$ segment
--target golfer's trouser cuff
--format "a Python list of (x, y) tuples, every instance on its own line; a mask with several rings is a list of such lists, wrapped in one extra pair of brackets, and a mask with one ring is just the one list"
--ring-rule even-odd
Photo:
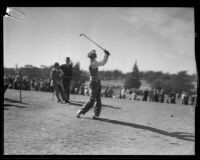
[(96, 116), (100, 116), (101, 110), (101, 99), (98, 99), (94, 108), (95, 117)]
[(94, 104), (94, 100), (89, 100), (81, 109), (81, 113), (84, 114), (90, 110)]

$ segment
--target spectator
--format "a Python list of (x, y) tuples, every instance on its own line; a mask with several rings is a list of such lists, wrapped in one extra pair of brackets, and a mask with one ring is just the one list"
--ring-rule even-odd
[(89, 91), (88, 87), (85, 87), (84, 94), (84, 95), (89, 96)]
[(18, 76), (17, 75), (13, 83), (13, 88), (16, 89), (20, 89), (20, 77)]
[(185, 92), (183, 91), (181, 95), (181, 103), (184, 104), (185, 104)]
[(23, 85), (22, 89), (26, 90), (30, 90), (30, 82), (28, 78), (29, 77), (23, 76), (22, 81), (22, 87)]
[(83, 84), (81, 85), (79, 91), (80, 89), (80, 95), (84, 95), (84, 85)]
[(63, 102), (63, 101), (67, 103), (71, 103), (68, 100), (68, 98), (64, 91), (64, 89), (62, 85), (61, 79), (62, 75), (63, 74), (61, 69), (59, 69), (59, 63), (56, 62), (54, 65), (54, 67), (51, 71), (50, 76), (51, 81), (52, 79), (52, 84), (55, 91), (58, 102)]
[(191, 105), (194, 105), (196, 100), (196, 95), (194, 94), (192, 94), (191, 99)]
[(184, 100), (184, 104), (187, 105), (188, 105), (189, 95), (186, 91), (185, 93)]
[(109, 87), (107, 92), (107, 96), (111, 98), (113, 97), (113, 91), (112, 87)]
[(153, 102), (154, 100), (154, 91), (152, 89), (149, 94), (149, 101)]
[(162, 88), (159, 95), (160, 99), (160, 103), (164, 103), (164, 98), (165, 98), (164, 94), (164, 90)]
[(174, 92), (175, 91), (171, 91), (170, 96), (170, 102), (174, 104), (176, 103), (175, 100), (176, 100), (176, 96)]
[(39, 91), (40, 87), (40, 85), (39, 80), (36, 80), (35, 83), (35, 90), (38, 91)]
[(106, 88), (104, 92), (104, 97), (108, 97), (108, 91), (109, 87), (106, 87)]
[(74, 94), (78, 94), (79, 93), (79, 89), (77, 88), (74, 89)]
[(146, 89), (143, 94), (143, 101), (147, 101), (148, 97), (148, 90)]
[(31, 89), (34, 89), (35, 88), (35, 84), (34, 80), (31, 80), (30, 84), (31, 82)]
[(134, 90), (131, 95), (131, 100), (137, 100), (137, 92)]
[(123, 87), (120, 93), (120, 98), (125, 99), (126, 97), (126, 89), (124, 88)]
[(155, 102), (159, 102), (159, 91), (157, 90), (155, 90), (154, 97)]

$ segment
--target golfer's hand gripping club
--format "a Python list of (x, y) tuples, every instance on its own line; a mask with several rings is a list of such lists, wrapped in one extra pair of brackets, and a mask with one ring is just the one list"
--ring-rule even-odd
[(104, 49), (104, 53), (108, 56), (110, 55), (109, 51), (108, 51)]

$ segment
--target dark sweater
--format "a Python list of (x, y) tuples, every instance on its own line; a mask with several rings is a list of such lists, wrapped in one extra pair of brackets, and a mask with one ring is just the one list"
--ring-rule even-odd
[(64, 78), (72, 78), (73, 74), (73, 66), (70, 62), (67, 66), (66, 64), (61, 65), (60, 69), (61, 68), (62, 69)]

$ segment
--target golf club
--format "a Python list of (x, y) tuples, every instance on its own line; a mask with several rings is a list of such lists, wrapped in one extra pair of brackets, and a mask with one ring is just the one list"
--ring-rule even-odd
[(98, 44), (90, 38), (84, 34), (80, 34), (80, 36), (83, 36), (92, 42), (104, 51), (106, 50), (103, 48)]

